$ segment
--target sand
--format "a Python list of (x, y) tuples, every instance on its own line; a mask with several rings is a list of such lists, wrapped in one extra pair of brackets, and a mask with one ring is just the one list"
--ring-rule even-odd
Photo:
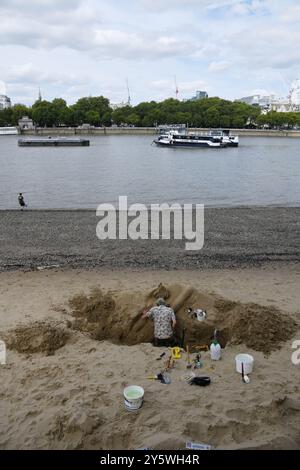
[(62, 268), (73, 268), (88, 269), (96, 267), (110, 269), (114, 268), (123, 269), (134, 268), (171, 270), (176, 269), (193, 269), (200, 270), (245, 267), (257, 267), (272, 263), (281, 264), (300, 262), (299, 242), (300, 232), (300, 207), (256, 207), (210, 208), (205, 207), (205, 240), (203, 250), (186, 251), (184, 240), (174, 240), (173, 228), (171, 226), (171, 240), (97, 240), (96, 227), (99, 220), (96, 216), (96, 211), (72, 211), (68, 210), (54, 211), (0, 211), (0, 232), (1, 236), (0, 259), (0, 271), (37, 268), (47, 265), (58, 265)]
[[(195, 271), (87, 270), (61, 270), (0, 273), (0, 339), (5, 338), (8, 346), (7, 364), (1, 366), (0, 449), (135, 449), (143, 447), (155, 449), (183, 449), (187, 440), (209, 444), (218, 449), (300, 449), (300, 418), (299, 367), (291, 363), (293, 340), (300, 340), (299, 286), (300, 270), (298, 265), (268, 266), (262, 268)], [(221, 362), (212, 363), (208, 352), (201, 352), (203, 367), (198, 374), (211, 376), (211, 384), (205, 388), (189, 385), (182, 379), (187, 372), (187, 358), (185, 352), (170, 373), (172, 384), (164, 385), (147, 377), (160, 372), (165, 362), (156, 360), (162, 352), (170, 353), (167, 348), (157, 349), (151, 345), (152, 324), (140, 320), (140, 312), (162, 293), (156, 290), (160, 282), (164, 285), (164, 294), (176, 309), (178, 320), (178, 334), (186, 326), (186, 343), (193, 345), (207, 343), (217, 326), (224, 346)], [(140, 411), (132, 413), (125, 411), (122, 394), (125, 386), (134, 384), (145, 388), (145, 403)], [(243, 384), (240, 375), (235, 372), (234, 357), (243, 351), (254, 355), (255, 365), (249, 385)], [(186, 316), (186, 306), (207, 308), (207, 320), (202, 324)]]

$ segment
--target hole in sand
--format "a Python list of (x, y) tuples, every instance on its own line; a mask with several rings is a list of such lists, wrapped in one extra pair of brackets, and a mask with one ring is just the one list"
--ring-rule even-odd
[[(93, 289), (89, 295), (81, 294), (74, 297), (69, 302), (74, 320), (71, 325), (74, 329), (89, 333), (94, 340), (109, 340), (117, 344), (133, 345), (153, 341), (153, 323), (149, 320), (141, 319), (141, 314), (145, 308), (153, 306), (157, 298), (164, 297), (176, 313), (177, 321), (176, 336), (180, 339), (185, 328), (185, 344), (198, 345), (210, 344), (215, 328), (219, 330), (219, 341), (224, 348), (228, 344), (244, 344), (248, 347), (267, 354), (280, 348), (280, 343), (286, 341), (291, 338), (297, 329), (297, 324), (290, 316), (273, 307), (267, 307), (252, 303), (246, 304), (224, 299), (212, 294), (204, 294), (191, 287), (180, 285), (165, 286), (161, 284), (148, 294), (140, 292), (105, 292), (99, 289)], [(207, 311), (207, 316), (204, 322), (199, 322), (188, 315), (188, 308), (196, 309), (200, 308)]]

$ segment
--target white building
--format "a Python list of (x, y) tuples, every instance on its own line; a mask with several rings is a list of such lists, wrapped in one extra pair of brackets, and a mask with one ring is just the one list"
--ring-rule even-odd
[(32, 119), (31, 119), (27, 116), (23, 116), (18, 122), (18, 123), (20, 130), (30, 130), (34, 129), (34, 124)]
[(110, 103), (110, 108), (111, 106), (112, 110), (115, 110), (126, 107), (126, 106), (130, 106), (130, 103), (128, 102), (122, 102), (120, 103)]
[(274, 95), (261, 95), (258, 94), (250, 96), (244, 97), (238, 100), (237, 101), (252, 105), (260, 106), (262, 108), (269, 106), (276, 100), (276, 96)]
[(11, 102), (10, 98), (5, 95), (0, 95), (0, 110), (11, 108), (12, 105)]
[(255, 95), (244, 97), (236, 101), (243, 102), (250, 105), (255, 105), (261, 108), (263, 113), (266, 113), (270, 111), (285, 112), (300, 112), (300, 80), (298, 79), (292, 83), (291, 88), (289, 94), (287, 98), (278, 97), (275, 95)]
[(208, 97), (208, 93), (205, 91), (196, 91), (196, 95), (191, 98), (190, 97), (190, 101), (193, 101), (207, 99)]

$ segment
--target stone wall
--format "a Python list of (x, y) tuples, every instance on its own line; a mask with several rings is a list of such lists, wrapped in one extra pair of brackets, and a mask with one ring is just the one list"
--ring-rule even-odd
[[(54, 135), (58, 136), (79, 135), (101, 136), (108, 135), (156, 135), (156, 129), (151, 127), (137, 128), (112, 128), (93, 128), (89, 129), (69, 128), (38, 128), (34, 130), (24, 130), (20, 132), (24, 135), (39, 135), (43, 136)], [(240, 136), (265, 137), (296, 137), (300, 138), (300, 131), (286, 131), (247, 129), (232, 129), (231, 132)], [(190, 128), (189, 132), (206, 132), (210, 129), (198, 128)]]

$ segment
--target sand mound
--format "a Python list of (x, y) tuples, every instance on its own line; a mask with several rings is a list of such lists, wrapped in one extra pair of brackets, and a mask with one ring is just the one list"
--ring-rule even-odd
[(45, 323), (38, 322), (30, 325), (20, 326), (8, 334), (6, 338), (6, 342), (9, 349), (15, 350), (20, 353), (25, 353), (29, 354), (38, 353), (45, 353), (48, 355), (52, 355), (57, 350), (65, 345), (69, 337), (69, 333), (62, 329)]
[[(73, 328), (81, 331), (88, 332), (95, 340), (111, 340), (113, 343), (131, 345), (153, 341), (153, 322), (140, 318), (144, 309), (154, 305), (157, 297), (164, 297), (175, 310), (177, 318), (176, 336), (180, 342), (184, 330), (185, 333), (185, 343), (191, 346), (209, 344), (213, 337), (214, 329), (218, 330), (219, 341), (224, 348), (227, 343), (243, 344), (255, 350), (269, 353), (279, 348), (281, 342), (286, 341), (292, 337), (297, 328), (297, 324), (287, 315), (272, 307), (266, 307), (255, 304), (242, 304), (211, 295), (204, 294), (191, 287), (187, 287), (180, 285), (173, 285), (166, 287), (161, 284), (149, 293), (135, 292), (104, 292), (100, 289), (93, 289), (89, 295), (81, 294), (71, 299), (69, 303), (74, 317)], [(188, 314), (188, 308), (201, 308), (207, 310), (207, 317), (205, 321), (199, 322)]]
[(217, 307), (219, 311), (218, 318), (218, 322), (222, 327), (223, 333), (228, 336), (231, 344), (245, 344), (248, 348), (268, 354), (278, 348), (281, 342), (285, 342), (291, 338), (297, 329), (297, 324), (289, 316), (284, 314), (280, 311), (272, 307), (266, 307), (255, 304), (247, 304), (233, 303), (230, 308), (220, 309), (220, 303)]

